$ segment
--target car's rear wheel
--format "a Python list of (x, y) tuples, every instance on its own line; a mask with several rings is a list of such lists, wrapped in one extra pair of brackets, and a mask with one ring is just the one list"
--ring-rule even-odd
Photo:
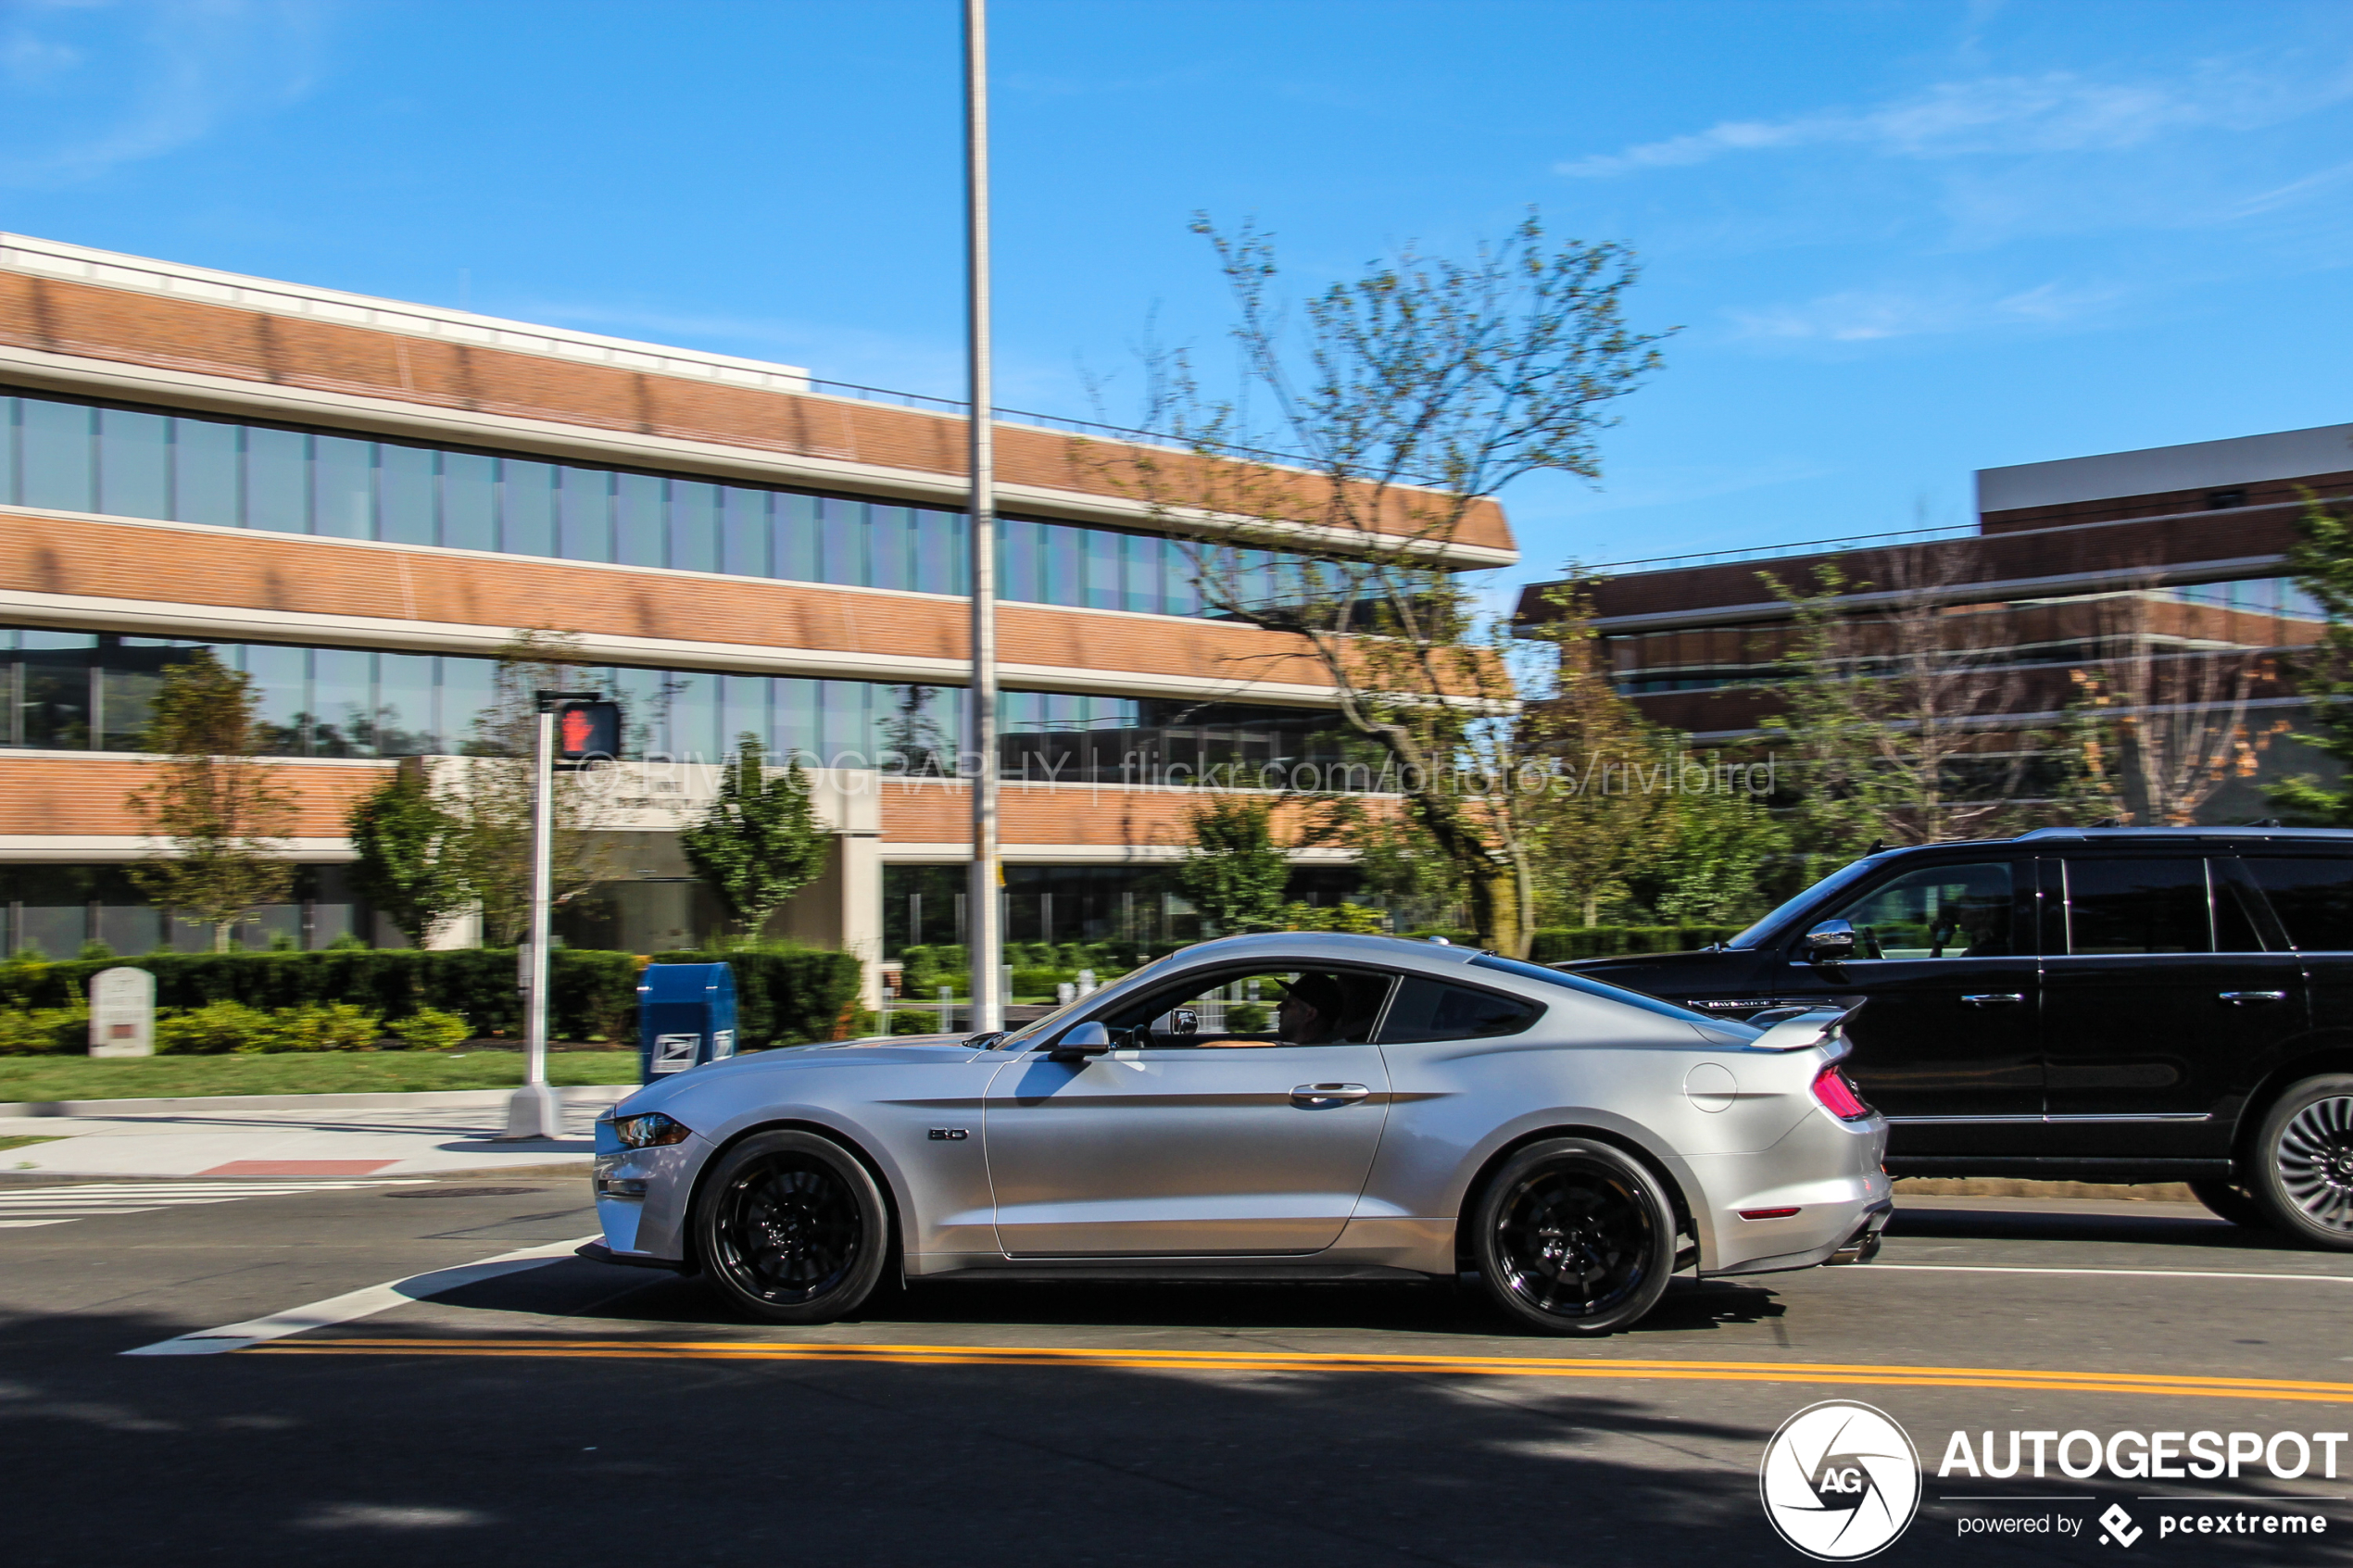
[(1482, 1281), (1493, 1299), (1517, 1320), (1545, 1333), (1597, 1336), (1628, 1327), (1648, 1314), (1667, 1289), (1674, 1266), (1676, 1227), (1672, 1205), (1658, 1178), (1637, 1160), (1612, 1146), (1580, 1138), (1557, 1138), (1534, 1144), (1516, 1154), (1486, 1186), (1474, 1213), (1474, 1250)]
[(2246, 1173), (2254, 1197), (2276, 1229), (2310, 1246), (2353, 1251), (2353, 1074), (2331, 1074), (2306, 1079), (2291, 1086), (2272, 1106), (2261, 1123)]
[(2264, 1228), (2270, 1223), (2267, 1214), (2247, 1191), (2233, 1182), (2218, 1179), (2199, 1179), (2187, 1183), (2196, 1198), (2216, 1216), (2234, 1225), (2251, 1229)]
[(750, 1313), (774, 1322), (805, 1323), (831, 1321), (852, 1312), (874, 1293), (885, 1269), (889, 1228), (883, 1198), (870, 1173), (841, 1146), (815, 1134), (782, 1131), (753, 1135), (729, 1149), (708, 1179), (697, 1206), (696, 1235), (706, 1274), (731, 1301)]

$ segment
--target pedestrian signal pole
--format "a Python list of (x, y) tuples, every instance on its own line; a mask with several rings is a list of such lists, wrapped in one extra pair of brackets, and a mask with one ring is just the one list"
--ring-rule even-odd
[(560, 1102), (547, 1079), (547, 1032), (552, 900), (553, 785), (556, 767), (579, 768), (599, 759), (610, 760), (618, 747), (619, 705), (602, 701), (600, 693), (537, 691), (537, 711), (535, 751), (529, 934), (521, 957), (521, 981), (525, 1001), (525, 1073), (523, 1085), (510, 1095), (505, 1141), (560, 1138), (563, 1132)]

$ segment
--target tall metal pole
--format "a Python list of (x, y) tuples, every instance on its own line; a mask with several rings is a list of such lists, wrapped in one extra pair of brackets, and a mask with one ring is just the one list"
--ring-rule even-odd
[(550, 920), (552, 894), (553, 771), (557, 714), (546, 693), (540, 696), (535, 747), (530, 927), (525, 960), (525, 1082), (510, 1099), (506, 1140), (555, 1138), (561, 1135), (560, 1108), (547, 1080)]
[(991, 368), (986, 10), (986, 0), (965, 0), (965, 61), (969, 422), (971, 607), (970, 744), (975, 755), (972, 782), (973, 816), (968, 956), (975, 1031), (1002, 1029), (1000, 854), (999, 842), (996, 645), (996, 522), (993, 489), (993, 390)]

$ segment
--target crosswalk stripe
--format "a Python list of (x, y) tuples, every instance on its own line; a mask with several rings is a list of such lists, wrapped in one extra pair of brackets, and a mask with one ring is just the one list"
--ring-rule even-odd
[(244, 1199), (293, 1195), (305, 1192), (412, 1185), (431, 1178), (341, 1178), (260, 1182), (193, 1181), (182, 1182), (94, 1182), (0, 1191), (0, 1228), (31, 1228), (108, 1215), (147, 1213), (169, 1209), (214, 1205)]

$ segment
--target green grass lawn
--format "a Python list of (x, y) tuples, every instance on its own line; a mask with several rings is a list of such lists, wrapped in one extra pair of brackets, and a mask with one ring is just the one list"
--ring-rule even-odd
[[(0, 1058), (0, 1102), (296, 1093), (396, 1092), (505, 1087), (522, 1083), (523, 1056), (520, 1051), (390, 1052), (156, 1057), (98, 1060), (72, 1056)], [(552, 1051), (548, 1058), (550, 1082), (560, 1085), (634, 1085), (638, 1077), (637, 1052), (627, 1050)]]

